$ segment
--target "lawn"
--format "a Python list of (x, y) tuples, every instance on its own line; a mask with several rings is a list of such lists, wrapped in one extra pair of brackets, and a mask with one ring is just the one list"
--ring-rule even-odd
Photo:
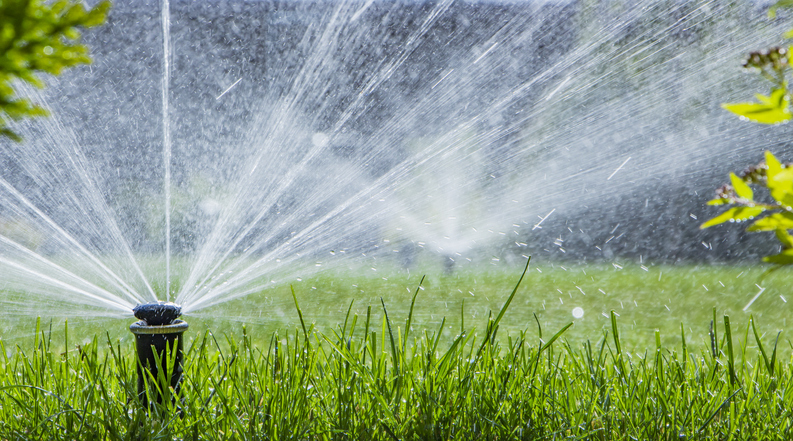
[[(575, 323), (566, 333), (566, 338), (574, 344), (599, 340), (610, 325), (609, 311), (615, 311), (624, 330), (623, 343), (625, 350), (641, 352), (655, 345), (655, 332), (659, 329), (664, 346), (680, 345), (681, 324), (691, 345), (698, 347), (708, 341), (709, 326), (715, 307), (717, 316), (730, 315), (737, 324), (746, 325), (752, 315), (769, 333), (784, 330), (787, 326), (789, 287), (793, 285), (793, 271), (784, 269), (765, 275), (767, 267), (743, 266), (609, 264), (601, 265), (533, 264), (501, 324), (504, 334), (527, 330), (536, 334), (538, 320), (544, 330), (558, 330), (570, 322)], [(342, 322), (352, 303), (352, 314), (364, 315), (370, 305), (377, 320), (382, 318), (381, 296), (393, 318), (407, 317), (412, 295), (424, 276), (416, 301), (413, 324), (416, 329), (436, 329), (445, 318), (444, 338), (450, 339), (458, 334), (460, 327), (483, 329), (489, 312), (501, 308), (523, 269), (516, 266), (490, 266), (463, 270), (448, 275), (439, 270), (427, 275), (415, 272), (357, 269), (348, 273), (336, 272), (323, 273), (292, 284), (307, 320), (323, 330)], [(268, 336), (276, 329), (291, 329), (299, 324), (288, 285), (220, 305), (212, 311), (200, 311), (188, 320), (201, 329), (238, 331), (244, 322), (252, 332)], [(584, 316), (575, 319), (572, 311), (580, 307)], [(762, 294), (746, 307), (762, 289)]]
[[(360, 276), (327, 272), (294, 283), (295, 297), (286, 285), (219, 306), (216, 319), (205, 312), (184, 318), (192, 325), (186, 336), (185, 375), (180, 399), (147, 411), (137, 401), (134, 353), (127, 320), (71, 320), (67, 336), (61, 323), (45, 320), (37, 332), (35, 318), (4, 319), (0, 381), (0, 439), (730, 439), (790, 439), (793, 422), (793, 384), (788, 337), (784, 331), (790, 273), (784, 270), (764, 277), (759, 268), (636, 265), (571, 267), (550, 264), (531, 268), (504, 311), (522, 269), (500, 267), (427, 276), (419, 289), (420, 275), (397, 271)], [(584, 309), (580, 319), (571, 315), (574, 308)], [(714, 344), (708, 330), (715, 317)]]

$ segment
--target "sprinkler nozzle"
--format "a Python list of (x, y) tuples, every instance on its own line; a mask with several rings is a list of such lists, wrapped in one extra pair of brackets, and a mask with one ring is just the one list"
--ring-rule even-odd
[(140, 304), (133, 309), (134, 316), (139, 319), (144, 321), (148, 326), (158, 326), (171, 324), (176, 319), (181, 316), (181, 306), (175, 304), (171, 302), (158, 301), (154, 303)]
[(149, 397), (161, 404), (163, 398), (160, 392), (161, 388), (150, 389), (147, 398), (146, 385), (147, 381), (156, 381), (164, 374), (170, 374), (169, 385), (178, 396), (183, 370), (182, 363), (183, 351), (182, 334), (188, 329), (188, 323), (177, 319), (181, 314), (181, 307), (173, 303), (160, 301), (160, 302), (137, 305), (133, 310), (134, 316), (141, 320), (130, 325), (130, 331), (135, 334), (137, 355), (139, 360), (138, 367), (138, 391), (141, 401), (146, 407), (149, 403)]

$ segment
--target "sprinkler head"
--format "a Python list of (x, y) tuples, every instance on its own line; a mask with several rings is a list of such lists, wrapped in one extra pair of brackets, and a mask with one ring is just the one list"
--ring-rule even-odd
[[(139, 361), (137, 368), (138, 374), (138, 391), (141, 402), (145, 406), (150, 405), (150, 398), (162, 405), (163, 399), (161, 391), (168, 389), (168, 385), (174, 390), (174, 401), (179, 394), (183, 369), (182, 365), (183, 351), (182, 335), (188, 328), (188, 324), (178, 318), (181, 314), (181, 307), (173, 303), (159, 301), (159, 302), (137, 305), (133, 310), (135, 317), (141, 320), (130, 325), (130, 331), (135, 335), (136, 345), (136, 350)], [(147, 387), (147, 383), (159, 381), (162, 376), (169, 377), (169, 384), (157, 387)]]
[(158, 301), (154, 303), (140, 304), (133, 309), (134, 316), (143, 321), (149, 326), (157, 326), (168, 325), (181, 316), (181, 306), (175, 304), (171, 302)]

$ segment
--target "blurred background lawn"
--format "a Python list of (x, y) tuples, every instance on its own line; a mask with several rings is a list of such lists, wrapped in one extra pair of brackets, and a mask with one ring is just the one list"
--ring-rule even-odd
[[(563, 265), (552, 263), (539, 263), (531, 266), (502, 322), (499, 336), (504, 337), (526, 330), (530, 336), (538, 336), (538, 322), (546, 339), (571, 321), (575, 323), (564, 336), (575, 347), (588, 340), (597, 343), (610, 328), (609, 311), (618, 313), (623, 349), (640, 355), (655, 348), (655, 330), (660, 330), (663, 346), (672, 349), (681, 347), (681, 326), (690, 350), (706, 349), (709, 344), (708, 331), (715, 307), (718, 327), (723, 325), (722, 315), (729, 314), (740, 345), (751, 315), (769, 345), (780, 330), (780, 350), (789, 355), (791, 348), (786, 331), (793, 269), (784, 269), (766, 274), (768, 266), (658, 265), (629, 264), (623, 267), (615, 264)], [(371, 306), (372, 325), (379, 331), (383, 319), (382, 296), (393, 326), (404, 327), (412, 296), (425, 276), (415, 303), (413, 330), (435, 332), (445, 317), (444, 338), (459, 334), (463, 319), (466, 330), (484, 331), (490, 311), (497, 314), (520, 277), (522, 267), (502, 265), (474, 267), (447, 273), (441, 268), (434, 268), (426, 274), (397, 269), (389, 270), (365, 268), (325, 271), (292, 283), (306, 321), (325, 333), (344, 321), (348, 311), (358, 315), (359, 331)], [(267, 344), (276, 330), (282, 339), (300, 325), (289, 284), (283, 283), (258, 293), (224, 303), (184, 316), (189, 323), (188, 341), (209, 330), (217, 336), (240, 337), (244, 325), (257, 344)], [(71, 312), (68, 324), (70, 349), (96, 336), (132, 341), (127, 327), (135, 318), (77, 318)], [(0, 337), (8, 353), (17, 345), (23, 348), (32, 346), (37, 318), (0, 314)], [(42, 316), (42, 329), (52, 335), (53, 345), (62, 346), (65, 317)], [(583, 316), (577, 319), (573, 314), (574, 308), (582, 308)], [(754, 339), (750, 337), (746, 347), (752, 351)]]

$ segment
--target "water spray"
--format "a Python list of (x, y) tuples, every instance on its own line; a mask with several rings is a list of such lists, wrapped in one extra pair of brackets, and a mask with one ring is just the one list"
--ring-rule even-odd
[(161, 404), (163, 400), (160, 391), (155, 387), (150, 387), (147, 395), (146, 384), (158, 383), (164, 385), (164, 381), (159, 381), (160, 377), (164, 377), (170, 373), (170, 386), (173, 390), (175, 395), (179, 394), (180, 385), (183, 369), (182, 365), (183, 351), (182, 335), (188, 328), (188, 324), (184, 321), (177, 318), (181, 316), (181, 307), (173, 303), (160, 301), (155, 303), (139, 304), (133, 310), (134, 316), (140, 320), (130, 325), (130, 331), (135, 335), (138, 360), (138, 391), (139, 397), (144, 406), (148, 405), (150, 399)]

